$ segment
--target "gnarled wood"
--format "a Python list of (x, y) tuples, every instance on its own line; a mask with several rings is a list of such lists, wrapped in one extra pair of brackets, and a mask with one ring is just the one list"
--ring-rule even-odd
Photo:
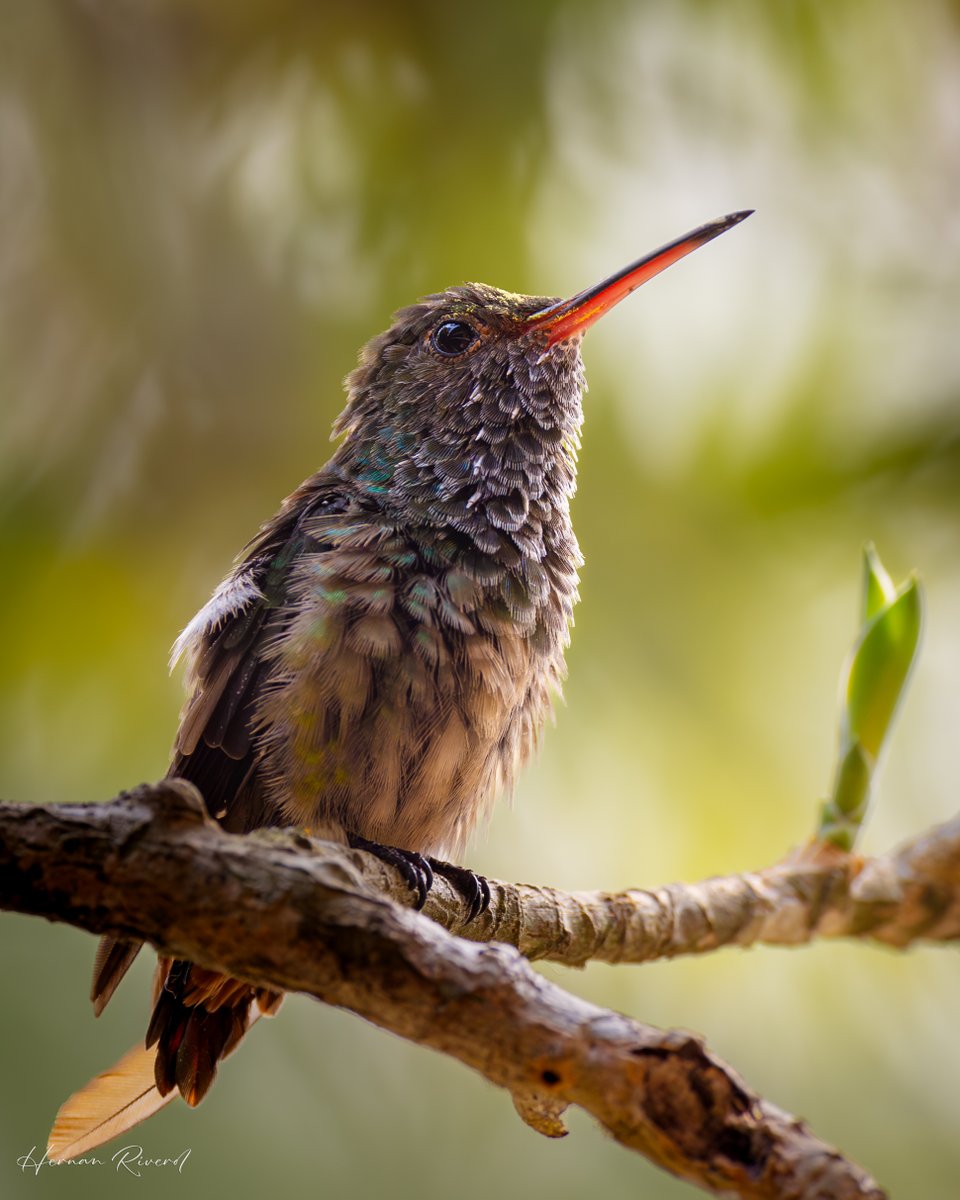
[(921, 937), (956, 938), (960, 821), (939, 828), (888, 857), (865, 863), (837, 854), (807, 855), (757, 874), (647, 892), (567, 895), (549, 889), (494, 883), (491, 911), (462, 937), (465, 908), (447, 883), (439, 879), (424, 916), (393, 902), (410, 899), (394, 871), (362, 852), (277, 830), (241, 837), (225, 833), (205, 817), (199, 796), (190, 785), (177, 780), (139, 789), (107, 805), (0, 806), (0, 906), (74, 924), (93, 932), (144, 938), (160, 949), (257, 984), (310, 993), (414, 1041), (455, 1057), (511, 1092), (523, 1118), (544, 1133), (559, 1135), (563, 1108), (576, 1103), (594, 1116), (617, 1140), (703, 1188), (744, 1197), (881, 1197), (877, 1184), (793, 1118), (761, 1099), (696, 1039), (686, 1034), (662, 1032), (576, 998), (532, 972), (523, 955), (579, 964), (592, 957), (628, 962), (757, 941), (796, 943), (817, 935), (869, 936), (899, 946)]

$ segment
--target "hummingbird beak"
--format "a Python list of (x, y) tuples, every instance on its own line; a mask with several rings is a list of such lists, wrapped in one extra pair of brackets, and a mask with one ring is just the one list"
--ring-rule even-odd
[(697, 228), (629, 265), (602, 282), (572, 297), (533, 314), (525, 321), (524, 332), (537, 330), (545, 332), (547, 346), (582, 333), (613, 307), (642, 284), (677, 261), (748, 217), (754, 210), (746, 210), (731, 214)]

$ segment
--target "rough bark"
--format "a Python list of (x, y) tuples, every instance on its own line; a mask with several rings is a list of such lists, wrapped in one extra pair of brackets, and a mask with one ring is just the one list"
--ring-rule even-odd
[(876, 1183), (796, 1120), (764, 1101), (691, 1035), (657, 1030), (580, 1000), (533, 973), (523, 956), (580, 965), (588, 960), (637, 961), (759, 941), (794, 944), (818, 936), (868, 937), (901, 947), (918, 938), (955, 939), (960, 929), (960, 821), (950, 822), (881, 859), (864, 862), (833, 852), (806, 853), (764, 872), (645, 892), (564, 894), (548, 888), (492, 883), (492, 909), (465, 930), (461, 898), (440, 879), (423, 915), (410, 911), (408, 891), (393, 871), (364, 853), (279, 830), (232, 837), (206, 818), (196, 790), (180, 781), (141, 788), (106, 805), (0, 806), (0, 907), (71, 923), (92, 932), (143, 938), (162, 950), (256, 983), (305, 992), (460, 1060), (511, 1092), (520, 1115), (546, 1135), (562, 1135), (561, 1113), (572, 1103), (591, 1113), (617, 1140), (705, 1189), (743, 1197), (810, 1198), (881, 1197)]

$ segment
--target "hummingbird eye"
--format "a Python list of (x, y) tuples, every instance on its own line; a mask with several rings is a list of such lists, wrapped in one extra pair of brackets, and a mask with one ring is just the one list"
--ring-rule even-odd
[(445, 357), (455, 357), (463, 354), (473, 346), (479, 339), (477, 331), (470, 325), (462, 321), (448, 320), (440, 324), (433, 332), (431, 338), (432, 347), (436, 352)]

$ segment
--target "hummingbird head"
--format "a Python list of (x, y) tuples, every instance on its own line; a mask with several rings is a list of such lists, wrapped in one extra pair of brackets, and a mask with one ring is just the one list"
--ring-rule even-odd
[(565, 513), (574, 488), (584, 378), (580, 347), (585, 330), (643, 282), (749, 215), (741, 211), (704, 226), (633, 263), (601, 283), (565, 300), (515, 294), (481, 284), (464, 284), (430, 296), (396, 313), (391, 327), (364, 346), (356, 369), (345, 379), (349, 400), (333, 431), (347, 436), (335, 457), (336, 466), (388, 509), (403, 517), (456, 529), (493, 550), (509, 539), (524, 549), (536, 550), (544, 520)]

